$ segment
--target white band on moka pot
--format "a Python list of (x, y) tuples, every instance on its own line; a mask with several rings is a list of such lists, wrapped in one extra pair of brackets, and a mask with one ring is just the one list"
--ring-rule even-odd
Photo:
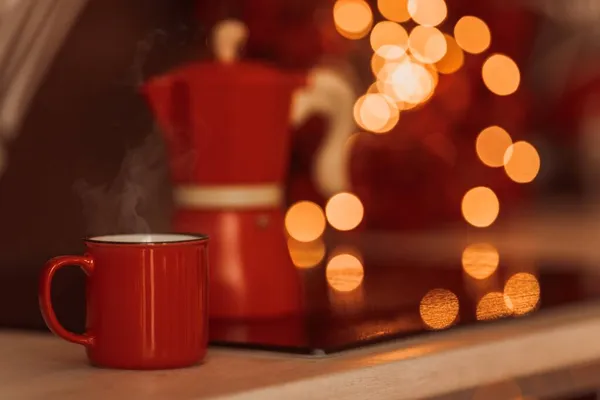
[(174, 200), (176, 205), (182, 208), (208, 210), (237, 209), (237, 210), (278, 207), (282, 204), (284, 193), (283, 187), (278, 184), (258, 184), (254, 185), (218, 185), (212, 186), (190, 185), (181, 185), (174, 188)]

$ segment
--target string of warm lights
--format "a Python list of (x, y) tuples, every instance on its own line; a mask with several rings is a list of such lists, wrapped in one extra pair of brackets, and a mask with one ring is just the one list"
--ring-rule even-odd
[[(492, 35), (485, 21), (475, 16), (464, 16), (456, 22), (452, 33), (442, 32), (438, 27), (447, 17), (447, 6), (444, 0), (377, 0), (377, 8), (384, 20), (374, 24), (374, 12), (365, 0), (336, 0), (333, 9), (333, 18), (337, 33), (350, 40), (368, 39), (372, 50), (371, 65), (374, 81), (367, 91), (356, 100), (354, 108), (354, 120), (360, 128), (373, 134), (388, 134), (401, 122), (401, 114), (425, 106), (434, 95), (440, 79), (459, 70), (463, 65), (467, 54), (481, 54), (491, 49)], [(300, 268), (309, 268), (321, 264), (326, 252), (322, 239), (327, 224), (340, 231), (349, 231), (356, 228), (362, 221), (364, 212), (361, 200), (352, 193), (339, 193), (328, 200), (325, 210), (315, 203), (302, 201), (291, 206), (286, 214), (285, 224), (289, 237), (289, 250), (295, 265)], [(522, 184), (532, 182), (540, 170), (540, 159), (535, 147), (526, 141), (513, 142), (509, 133), (500, 126), (492, 125), (480, 131), (475, 143), (475, 151), (484, 166), (492, 168), (503, 167), (509, 179)], [(501, 316), (526, 313), (534, 309), (539, 299), (539, 285), (532, 274), (516, 274), (506, 282), (503, 293), (491, 292), (481, 297), (476, 310), (478, 319), (485, 320)], [(507, 55), (495, 53), (486, 58), (481, 69), (482, 82), (494, 95), (507, 96), (516, 92), (520, 84), (519, 66)], [(480, 186), (467, 191), (460, 205), (465, 222), (479, 228), (489, 227), (497, 220), (500, 208), (499, 198), (490, 187)], [(445, 289), (434, 289), (422, 298), (420, 310), (424, 323), (433, 329), (444, 329), (457, 321), (459, 306), (457, 296)], [(364, 275), (362, 261), (354, 254), (343, 252), (330, 257), (325, 270), (330, 288), (337, 292), (349, 292), (360, 286)], [(494, 274), (499, 264), (499, 254), (492, 244), (475, 244), (466, 248), (463, 254), (463, 267), (466, 273), (477, 281), (487, 279)], [(533, 293), (531, 299), (522, 301), (522, 291)], [(415, 24), (409, 33), (403, 24), (412, 20)], [(523, 303), (515, 307), (515, 301)]]
[[(441, 31), (437, 28), (447, 17), (447, 7), (444, 0), (378, 0), (377, 7), (384, 20), (375, 24), (371, 6), (364, 0), (336, 0), (333, 11), (336, 29), (343, 36), (354, 41), (368, 36), (373, 53), (371, 66), (375, 80), (366, 93), (357, 99), (354, 109), (354, 120), (363, 130), (376, 134), (388, 133), (399, 123), (401, 113), (423, 106), (434, 94), (441, 74), (451, 74), (459, 70), (464, 63), (465, 53), (482, 54), (491, 47), (492, 36), (487, 24), (481, 19), (474, 16), (464, 16), (457, 21), (452, 35)], [(540, 168), (539, 156), (532, 145), (524, 141), (513, 143), (509, 134), (500, 127), (492, 126), (482, 131), (476, 141), (476, 150), (481, 162), (490, 167), (504, 167), (508, 177), (519, 184), (533, 181)], [(490, 91), (499, 96), (507, 96), (516, 92), (520, 84), (520, 72), (516, 63), (509, 57), (503, 54), (492, 54), (483, 63), (481, 73), (483, 82)], [(491, 188), (473, 188), (465, 194), (462, 204), (463, 216), (469, 224), (482, 228), (491, 225), (498, 217), (500, 205), (497, 197)], [(402, 24), (411, 20), (416, 24), (409, 33)]]

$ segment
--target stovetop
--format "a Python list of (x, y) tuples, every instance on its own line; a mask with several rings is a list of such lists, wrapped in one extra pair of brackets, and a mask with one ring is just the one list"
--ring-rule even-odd
[[(211, 320), (211, 341), (213, 345), (231, 346), (308, 354), (327, 354), (387, 340), (438, 332), (476, 325), (506, 323), (524, 318), (531, 318), (557, 308), (600, 298), (600, 276), (574, 265), (503, 258), (499, 258), (495, 248), (488, 244), (474, 244), (461, 255), (442, 263), (421, 262), (410, 259), (386, 262), (364, 259), (356, 252), (328, 254), (315, 266), (297, 268), (303, 282), (306, 313), (302, 315), (269, 319), (241, 321)], [(308, 264), (296, 253), (294, 258), (302, 265)], [(315, 256), (307, 253), (305, 258)]]

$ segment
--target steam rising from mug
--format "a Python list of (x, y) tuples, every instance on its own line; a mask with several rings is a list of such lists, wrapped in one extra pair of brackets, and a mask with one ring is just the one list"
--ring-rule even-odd
[(166, 173), (162, 141), (158, 134), (153, 133), (147, 136), (140, 146), (128, 152), (115, 179), (110, 184), (93, 185), (82, 179), (76, 181), (73, 187), (76, 193), (81, 197), (88, 235), (101, 235), (115, 233), (150, 233), (152, 230), (143, 211), (147, 211), (156, 200), (160, 192), (160, 184), (165, 181)]

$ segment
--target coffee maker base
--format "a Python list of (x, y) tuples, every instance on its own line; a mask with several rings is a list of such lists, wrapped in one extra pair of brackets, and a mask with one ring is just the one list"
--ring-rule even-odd
[(258, 210), (179, 210), (175, 216), (174, 227), (177, 232), (202, 232), (210, 236), (209, 266), (210, 284), (209, 290), (210, 318), (242, 319), (269, 318), (302, 313), (302, 293), (299, 274), (293, 264), (288, 251), (284, 227), (284, 217), (282, 211), (278, 208)]

